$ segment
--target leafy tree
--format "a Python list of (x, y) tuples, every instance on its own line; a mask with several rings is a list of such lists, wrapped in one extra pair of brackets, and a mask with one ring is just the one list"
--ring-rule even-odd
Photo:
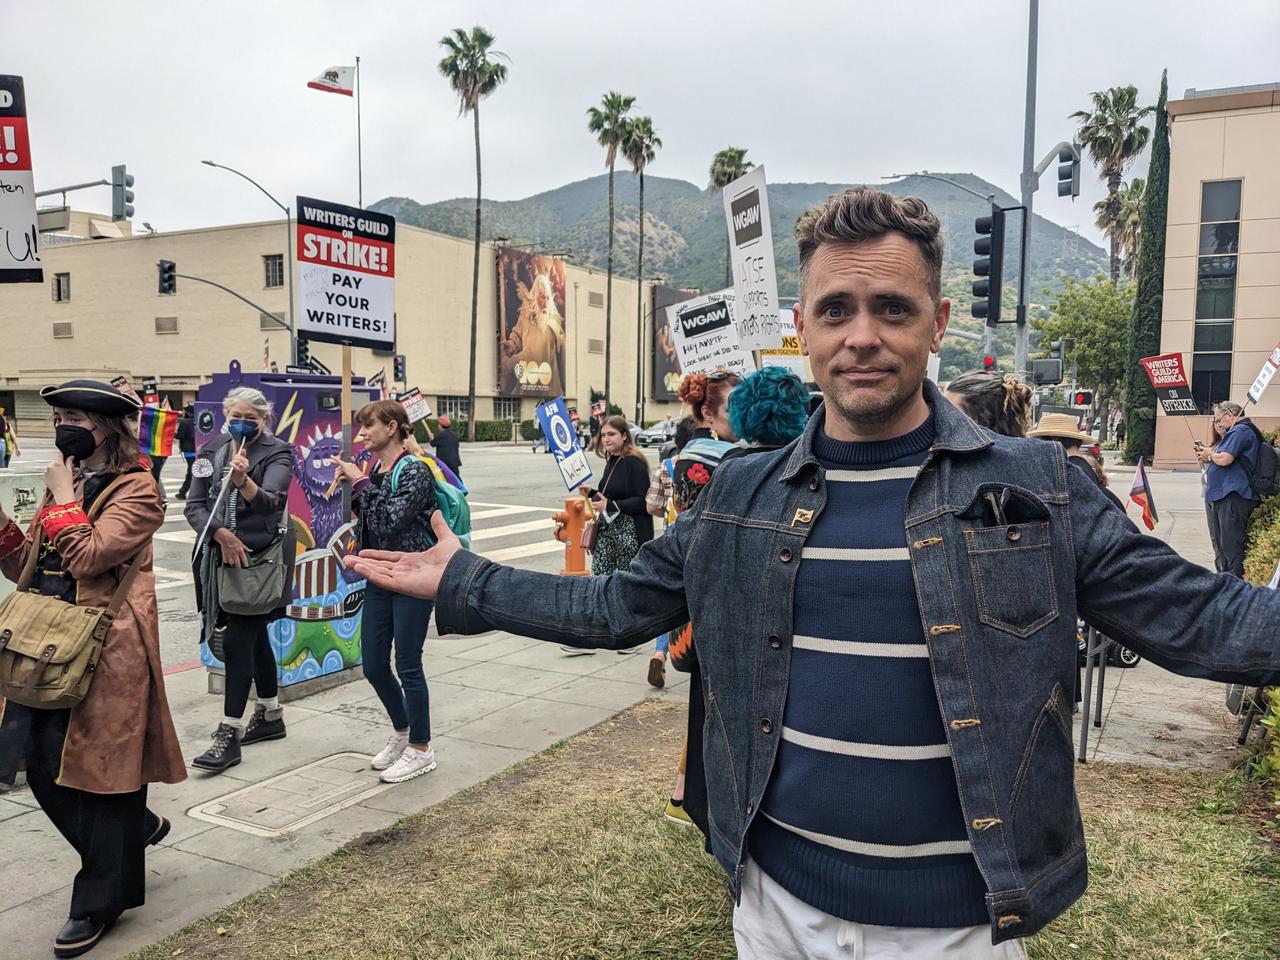
[(459, 99), (459, 116), (469, 113), (473, 115), (477, 187), (476, 192), (473, 273), (471, 312), (469, 386), (469, 409), (473, 415), (468, 417), (467, 440), (475, 441), (476, 380), (478, 320), (478, 288), (481, 235), (481, 159), (479, 105), (481, 100), (490, 94), (508, 78), (507, 65), (497, 61), (509, 59), (503, 53), (490, 49), (495, 38), (482, 27), (476, 26), (469, 33), (460, 27), (439, 41), (448, 52), (438, 65), (439, 71), (449, 82)]
[(1125, 459), (1134, 463), (1140, 455), (1150, 460), (1154, 453), (1155, 437), (1156, 395), (1139, 361), (1143, 358), (1159, 354), (1160, 346), (1170, 152), (1166, 108), (1168, 73), (1164, 72), (1156, 108), (1152, 150), (1142, 210), (1140, 234), (1143, 239), (1137, 258), (1136, 299), (1130, 322), (1125, 391)]
[(1120, 272), (1119, 239), (1115, 225), (1121, 210), (1120, 192), (1123, 170), (1144, 150), (1150, 135), (1150, 129), (1141, 125), (1141, 120), (1154, 110), (1150, 107), (1138, 107), (1136, 86), (1129, 85), (1091, 93), (1092, 109), (1073, 113), (1070, 117), (1079, 122), (1078, 138), (1100, 170), (1100, 179), (1105, 180), (1108, 187), (1106, 206), (1110, 251), (1110, 275), (1113, 283), (1118, 281)]
[(628, 126), (627, 115), (636, 98), (610, 91), (604, 95), (600, 106), (588, 108), (588, 130), (597, 135), (598, 144), (606, 149), (606, 164), (609, 173), (608, 188), (608, 244), (607, 267), (604, 394), (610, 396), (611, 358), (611, 303), (614, 236), (614, 171), (616, 159)]
[(662, 147), (662, 140), (656, 135), (650, 116), (633, 118), (627, 125), (621, 147), (623, 153), (639, 178), (638, 250), (637, 259), (637, 366), (636, 395), (636, 423), (642, 420), (643, 391), (644, 324), (643, 305), (644, 202), (644, 173), (647, 165), (656, 158), (656, 151)]
[(1119, 211), (1113, 224), (1111, 220), (1108, 200), (1101, 200), (1094, 203), (1095, 225), (1101, 231), (1108, 234), (1114, 229), (1117, 236), (1117, 244), (1122, 254), (1122, 274), (1130, 281), (1136, 279), (1137, 257), (1141, 240), (1141, 218), (1145, 181), (1141, 178), (1133, 178), (1119, 193)]
[[(754, 167), (754, 163), (746, 159), (747, 148), (728, 147), (715, 154), (709, 172), (708, 191), (718, 192)], [(725, 287), (731, 287), (733, 282), (730, 241), (726, 230), (725, 275)]]
[(1048, 317), (1031, 320), (1032, 326), (1039, 332), (1041, 345), (1063, 338), (1075, 340), (1074, 347), (1064, 359), (1064, 374), (1069, 375), (1074, 366), (1078, 385), (1095, 390), (1095, 408), (1103, 423), (1100, 439), (1106, 440), (1106, 426), (1110, 405), (1125, 381), (1128, 353), (1128, 325), (1133, 309), (1135, 288), (1129, 284), (1115, 284), (1100, 274), (1090, 280), (1081, 281), (1064, 276), (1064, 287), (1050, 303)]

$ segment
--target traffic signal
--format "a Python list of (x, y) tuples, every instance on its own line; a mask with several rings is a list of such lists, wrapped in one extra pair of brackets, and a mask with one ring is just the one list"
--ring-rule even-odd
[(406, 364), (406, 360), (405, 355), (399, 354), (393, 355), (393, 381), (401, 383), (407, 383)]
[(1080, 173), (1081, 167), (1079, 149), (1076, 145), (1060, 147), (1058, 156), (1059, 162), (1057, 170), (1057, 188), (1059, 197), (1078, 197), (1080, 192)]
[(1073, 396), (1073, 406), (1090, 406), (1093, 402), (1093, 391), (1076, 391)]
[(996, 357), (989, 355), (983, 356), (983, 369), (990, 372), (996, 368)]
[(1029, 361), (1029, 371), (1032, 384), (1038, 386), (1059, 384), (1063, 381), (1062, 368), (1062, 360), (1055, 358), (1035, 359)]
[(158, 265), (158, 292), (163, 295), (176, 294), (176, 264), (169, 260), (159, 260)]
[(126, 165), (112, 166), (112, 216), (113, 222), (132, 218), (134, 214), (134, 208), (132, 204), (135, 192), (131, 189), (135, 182), (134, 177), (126, 173)]
[(309, 350), (309, 341), (304, 336), (298, 336), (296, 346), (296, 365), (306, 367), (311, 366), (311, 360)]
[(1064, 339), (1060, 339), (1053, 341), (1050, 345), (1050, 349), (1049, 353), (1050, 359), (1055, 359), (1061, 361), (1065, 360), (1064, 349)]
[(999, 207), (992, 203), (990, 215), (976, 218), (975, 229), (978, 235), (974, 243), (974, 253), (980, 255), (973, 261), (973, 271), (977, 278), (972, 285), (973, 302), (970, 311), (975, 318), (984, 319), (987, 327), (995, 327), (999, 322), (1002, 279), (1005, 224), (1005, 212)]

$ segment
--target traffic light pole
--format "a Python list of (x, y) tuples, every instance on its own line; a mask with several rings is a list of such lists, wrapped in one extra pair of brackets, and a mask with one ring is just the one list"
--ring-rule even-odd
[(1028, 267), (1034, 192), (1038, 184), (1034, 155), (1039, 0), (1029, 0), (1027, 71), (1025, 109), (1023, 165), (1020, 183), (1022, 204), (1024, 208), (1021, 239), (1019, 292), (1016, 320), (1015, 370), (1026, 379), (1028, 370), (1029, 332), (1028, 316), (1029, 286)]
[(266, 308), (255, 303), (232, 289), (214, 281), (191, 275), (179, 274), (175, 272), (175, 277), (202, 283), (218, 288), (226, 292), (252, 307), (260, 313), (285, 329), (291, 329), (288, 323), (280, 320)]

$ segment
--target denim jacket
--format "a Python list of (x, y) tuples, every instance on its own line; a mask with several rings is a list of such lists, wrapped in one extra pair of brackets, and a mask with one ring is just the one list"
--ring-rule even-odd
[[(973, 424), (926, 381), (926, 397), (935, 412), (936, 440), (906, 499), (905, 533), (934, 682), (973, 852), (985, 881), (993, 942), (1031, 935), (1064, 911), (1086, 888), (1085, 844), (1075, 791), (1071, 725), (1077, 615), (1167, 670), (1193, 677), (1254, 684), (1280, 681), (1280, 595), (1186, 561), (1161, 541), (1142, 535), (1079, 470), (1069, 467), (1059, 444), (997, 436)], [(825, 477), (811, 447), (824, 414), (819, 410), (797, 442), (775, 453), (723, 462), (695, 506), (659, 539), (645, 546), (629, 569), (605, 578), (571, 578), (509, 569), (463, 551), (450, 560), (436, 608), (440, 633), (477, 633), (495, 628), (580, 647), (627, 648), (691, 619), (706, 709), (703, 735), (712, 849), (738, 898), (748, 830), (760, 806), (777, 753), (788, 686), (795, 579), (807, 534), (826, 502)], [(1006, 491), (1001, 517), (983, 494)]]

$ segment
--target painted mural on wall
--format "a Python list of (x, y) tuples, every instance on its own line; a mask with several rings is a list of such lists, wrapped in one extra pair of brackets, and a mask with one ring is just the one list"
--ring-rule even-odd
[[(337, 559), (340, 551), (351, 546), (352, 527), (343, 520), (340, 490), (333, 488), (334, 468), (328, 460), (341, 451), (342, 437), (339, 378), (326, 376), (240, 373), (234, 365), (231, 373), (215, 375), (212, 383), (201, 388), (196, 406), (197, 444), (202, 445), (223, 430), (222, 399), (233, 386), (244, 385), (260, 388), (275, 407), (275, 434), (294, 446), (293, 480), (288, 499), (291, 528), (297, 544), (292, 600), (285, 617), (269, 624), (268, 636), (277, 661), (281, 685), (288, 685), (343, 671), (361, 663), (360, 625), (365, 583), (344, 570)], [(223, 667), (216, 636), (212, 648), (201, 643), (201, 660), (206, 666)], [(375, 398), (376, 389), (353, 385), (353, 406)], [(358, 462), (369, 456), (356, 447)]]

